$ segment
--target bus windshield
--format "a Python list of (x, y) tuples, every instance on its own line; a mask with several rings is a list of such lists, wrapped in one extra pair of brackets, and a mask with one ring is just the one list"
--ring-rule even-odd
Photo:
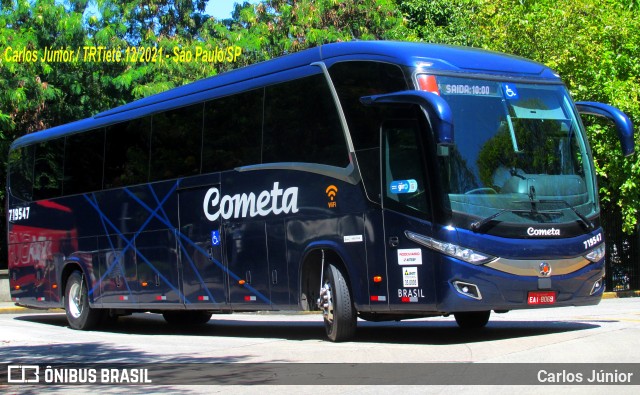
[(445, 77), (438, 77), (437, 83), (440, 95), (446, 100), (452, 109), (455, 132), (455, 145), (438, 149), (440, 176), (454, 215), (476, 217), (475, 225), (489, 218), (514, 223), (564, 223), (578, 221), (590, 226), (586, 218), (595, 214), (598, 209), (591, 157), (583, 129), (577, 119), (568, 93), (562, 85), (531, 84)]

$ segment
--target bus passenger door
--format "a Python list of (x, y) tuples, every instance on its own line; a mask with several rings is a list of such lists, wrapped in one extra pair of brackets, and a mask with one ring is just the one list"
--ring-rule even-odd
[(432, 234), (431, 217), (431, 209), (428, 180), (424, 157), (422, 128), (426, 122), (422, 123), (415, 119), (385, 120), (381, 127), (382, 194), (384, 229), (384, 239), (386, 251), (390, 311), (427, 311), (435, 306), (435, 276), (433, 263), (434, 253), (430, 250), (420, 246), (407, 238), (404, 231), (408, 231), (428, 236)]
[(221, 235), (221, 224), (219, 219), (212, 221), (207, 219), (203, 210), (203, 202), (210, 188), (220, 188), (218, 184), (189, 188), (182, 188), (178, 190), (179, 202), (180, 222), (178, 238), (178, 244), (180, 252), (183, 292), (187, 309), (203, 306), (214, 309), (222, 308), (228, 304), (226, 289), (226, 265), (223, 258), (223, 239)]
[(281, 219), (267, 222), (267, 241), (270, 294), (271, 303), (279, 309), (288, 308), (294, 310), (298, 307), (291, 299), (291, 294), (289, 284), (289, 275), (288, 271), (285, 221)]

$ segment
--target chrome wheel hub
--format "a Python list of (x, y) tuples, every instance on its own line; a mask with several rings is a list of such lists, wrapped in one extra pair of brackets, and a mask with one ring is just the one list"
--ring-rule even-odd
[(75, 282), (71, 287), (69, 294), (69, 298), (68, 309), (72, 317), (77, 318), (81, 317), (83, 302), (82, 304), (81, 285)]
[(318, 306), (323, 312), (323, 316), (326, 322), (332, 323), (334, 318), (334, 310), (332, 298), (332, 294), (331, 285), (327, 281), (320, 291), (318, 302)]

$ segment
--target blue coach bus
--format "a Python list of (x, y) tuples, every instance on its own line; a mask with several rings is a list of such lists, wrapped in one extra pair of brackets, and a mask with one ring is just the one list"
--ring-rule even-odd
[(145, 98), (76, 122), (24, 136), (12, 144), (9, 159), (8, 194), (9, 268), (12, 299), (21, 306), (64, 307), (71, 328), (92, 329), (115, 317), (141, 311), (161, 313), (170, 324), (191, 325), (208, 322), (213, 313), (266, 310), (321, 310), (329, 340), (338, 341), (353, 337), (358, 319), (381, 321), (453, 314), (461, 328), (483, 328), (493, 312), (540, 307), (598, 304), (604, 290), (604, 244), (593, 159), (578, 112), (607, 117), (615, 123), (625, 156), (634, 150), (632, 124), (622, 112), (603, 103), (573, 103), (559, 76), (543, 65), (512, 56), (466, 48), (398, 42), (350, 42), (325, 45), (216, 76)]

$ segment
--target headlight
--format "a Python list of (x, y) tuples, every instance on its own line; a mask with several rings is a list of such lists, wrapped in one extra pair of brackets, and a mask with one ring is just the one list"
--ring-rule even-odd
[(456, 245), (456, 244), (444, 242), (409, 231), (405, 231), (406, 237), (413, 241), (426, 247), (444, 254), (464, 261), (476, 265), (480, 265), (485, 264), (495, 259), (495, 257), (467, 248)]

